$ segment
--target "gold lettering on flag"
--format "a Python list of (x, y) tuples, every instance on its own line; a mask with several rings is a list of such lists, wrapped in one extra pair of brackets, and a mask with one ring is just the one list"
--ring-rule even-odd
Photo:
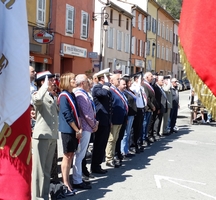
[[(15, 0), (10, 0), (10, 1), (5, 4), (7, 5), (5, 5), (7, 9), (13, 9), (11, 7), (15, 2)], [(4, 4), (7, 0), (2, 0), (0, 1)]]
[[(10, 156), (13, 158), (15, 158), (19, 156), (22, 152), (27, 143), (28, 139), (25, 135), (22, 134), (15, 138), (15, 139), (13, 143), (10, 148)], [(10, 140), (10, 138), (12, 131), (10, 126), (6, 123), (4, 123), (4, 125), (0, 133), (0, 149), (4, 149), (5, 146), (11, 146), (7, 144), (7, 139)], [(28, 155), (26, 160), (26, 164), (28, 165), (30, 164), (31, 156), (31, 144), (30, 147)]]
[[(27, 137), (24, 135), (19, 135), (14, 142), (10, 150), (10, 153), (11, 157), (15, 157), (19, 156), (27, 142)], [(21, 143), (19, 146), (20, 141)], [(22, 143), (21, 141), (22, 139)]]
[(4, 55), (3, 53), (2, 56), (0, 58), (0, 74), (2, 74), (2, 69), (7, 67), (8, 63), (8, 60)]
[(11, 130), (10, 126), (6, 123), (5, 122), (1, 132), (0, 133), (0, 149), (4, 149), (4, 147), (6, 143), (6, 138), (8, 138), (11, 134)]

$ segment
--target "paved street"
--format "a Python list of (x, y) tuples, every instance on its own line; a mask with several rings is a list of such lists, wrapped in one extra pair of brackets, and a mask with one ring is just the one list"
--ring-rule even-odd
[(216, 134), (214, 125), (190, 125), (189, 115), (190, 116), (188, 106), (187, 108), (189, 91), (180, 92), (180, 101), (181, 107), (179, 110), (179, 114), (177, 124), (180, 129), (179, 132), (163, 138), (149, 147), (142, 153), (138, 154), (130, 161), (125, 161), (122, 167), (115, 169), (110, 169), (104, 165), (103, 167), (109, 170), (106, 176), (98, 176), (94, 179), (92, 179), (92, 189), (90, 190), (79, 191), (76, 195), (66, 199), (69, 200), (93, 200), (100, 199), (115, 200), (119, 199), (138, 200), (188, 200), (186, 199), (205, 200), (216, 199)]

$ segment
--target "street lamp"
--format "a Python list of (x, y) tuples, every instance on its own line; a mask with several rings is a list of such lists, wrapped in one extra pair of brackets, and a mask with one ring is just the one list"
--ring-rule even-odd
[(107, 32), (109, 24), (108, 23), (107, 19), (109, 18), (109, 14), (104, 12), (104, 9), (106, 8), (102, 8), (103, 12), (99, 13), (93, 13), (93, 15), (92, 19), (95, 21), (97, 21), (97, 15), (101, 15), (102, 17), (100, 18), (105, 19), (105, 21), (101, 20), (101, 27), (100, 42), (100, 49), (99, 64), (99, 70), (102, 70), (102, 59), (103, 55), (102, 57), (103, 49), (103, 44), (104, 36), (103, 38), (104, 33), (103, 35), (103, 29), (106, 33)]

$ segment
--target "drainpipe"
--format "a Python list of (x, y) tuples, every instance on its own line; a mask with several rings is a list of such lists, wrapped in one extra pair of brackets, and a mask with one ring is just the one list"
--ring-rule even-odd
[[(155, 54), (155, 72), (157, 72), (156, 69), (156, 65), (157, 61), (156, 63), (157, 59), (157, 45), (158, 47), (157, 42), (157, 31), (156, 33), (156, 41)], [(157, 8), (157, 24), (158, 22), (158, 12), (160, 8), (161, 7)]]
[[(52, 19), (52, 0), (50, 0), (49, 11), (49, 21), (47, 27), (47, 32), (50, 28), (50, 27)], [(48, 44), (47, 43), (46, 54), (50, 53), (49, 52), (48, 48), (51, 46)]]

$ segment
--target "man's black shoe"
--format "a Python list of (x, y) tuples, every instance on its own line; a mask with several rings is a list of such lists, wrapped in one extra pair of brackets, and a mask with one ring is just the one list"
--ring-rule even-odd
[(113, 168), (117, 168), (121, 165), (118, 163), (110, 162), (106, 162), (106, 166), (113, 167)]
[(85, 184), (87, 183), (83, 182), (79, 184), (73, 184), (73, 188), (80, 189), (92, 189), (92, 186), (89, 184)]
[(99, 169), (95, 169), (97, 170), (92, 170), (92, 173), (100, 174), (104, 174), (107, 173), (107, 170)]
[(150, 143), (154, 143), (155, 141), (156, 140), (152, 137), (148, 138), (148, 139)]

